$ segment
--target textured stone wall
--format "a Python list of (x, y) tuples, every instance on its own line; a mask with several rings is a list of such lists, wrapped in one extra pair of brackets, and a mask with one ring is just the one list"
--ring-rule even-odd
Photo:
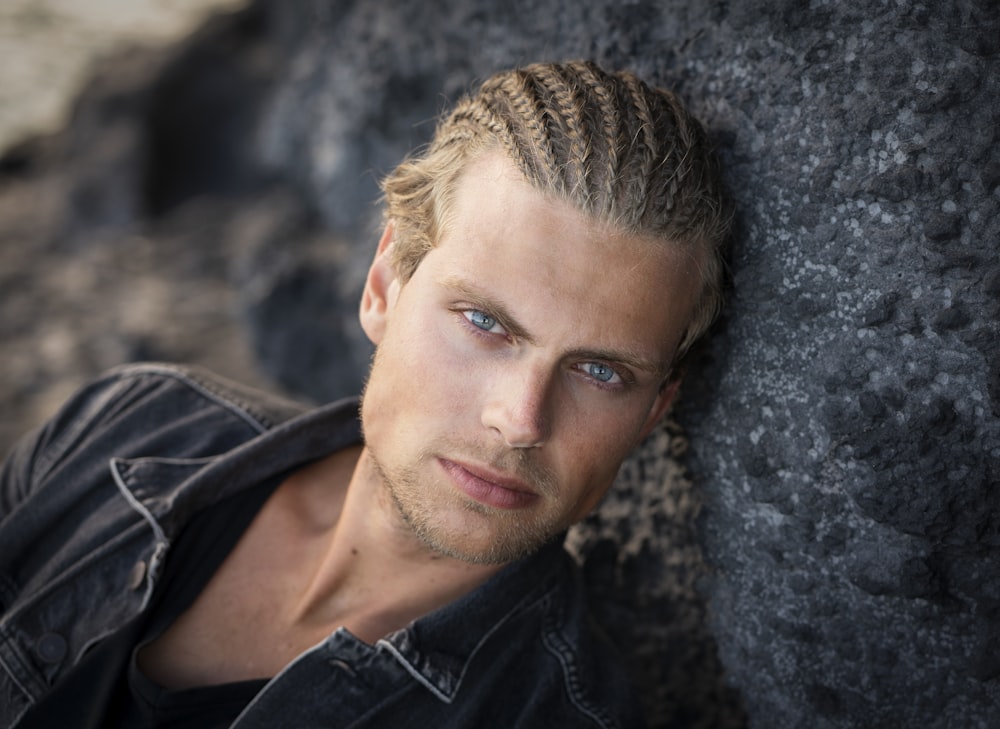
[[(58, 352), (87, 352), (88, 367), (137, 356), (196, 359), (324, 400), (357, 387), (368, 353), (354, 323), (354, 299), (377, 232), (376, 178), (429, 135), (435, 115), (467, 85), (499, 68), (540, 59), (588, 57), (679, 90), (716, 138), (739, 212), (729, 309), (685, 385), (677, 421), (654, 434), (629, 463), (602, 509), (572, 534), (604, 627), (621, 643), (655, 726), (850, 727), (994, 727), (1000, 716), (1000, 156), (1000, 12), (994, 2), (686, 2), (546, 0), (503, 3), (302, 0), (296, 3), (258, 2), (254, 12), (205, 32), (176, 55), (149, 63), (145, 80), (92, 87), (88, 117), (95, 142), (20, 152), (28, 164), (0, 166), (0, 253), (13, 265), (10, 240), (28, 241), (53, 264), (71, 254), (104, 273), (137, 249), (153, 264), (145, 290), (121, 289), (118, 306), (152, 289), (165, 305), (112, 320), (104, 339), (122, 348), (116, 356), (69, 332), (33, 353), (26, 325), (19, 368), (37, 391), (50, 392), (30, 364)], [(57, 199), (35, 237), (14, 203), (52, 179), (75, 194)], [(30, 317), (32, 297), (9, 276), (0, 294)], [(222, 301), (236, 313), (233, 324), (197, 329)], [(248, 354), (227, 360), (216, 342), (243, 342)], [(94, 321), (73, 310), (73, 332), (93, 332)], [(68, 273), (45, 281), (65, 298)]]
[(1000, 721), (1000, 260), (998, 110), (1000, 29), (996, 3), (861, 3), (728, 15), (712, 74), (724, 88), (720, 122), (732, 135), (730, 167), (744, 216), (735, 258), (733, 306), (686, 420), (697, 451), (694, 467), (705, 486), (704, 550), (721, 572), (711, 588), (713, 623), (724, 661), (758, 725), (807, 726), (891, 726), (988, 727)]

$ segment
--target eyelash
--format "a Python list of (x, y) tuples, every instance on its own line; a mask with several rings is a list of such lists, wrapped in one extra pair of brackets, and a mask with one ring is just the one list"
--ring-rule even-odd
[[(597, 360), (588, 360), (574, 365), (574, 370), (586, 378), (591, 385), (608, 392), (619, 392), (633, 384), (636, 380), (627, 369)], [(487, 341), (495, 341), (495, 337), (502, 336), (483, 329), (475, 325), (467, 316), (472, 312), (478, 312), (484, 314), (502, 327), (501, 323), (492, 315), (482, 309), (474, 307), (466, 307), (453, 309), (464, 328), (475, 336)], [(589, 364), (597, 364), (607, 367), (617, 374), (621, 381), (617, 383), (604, 382), (586, 373), (582, 368)], [(509, 335), (502, 337), (507, 341), (511, 340)]]
[(614, 365), (598, 360), (590, 360), (580, 363), (583, 367), (588, 364), (597, 364), (605, 366), (609, 368), (619, 376), (621, 382), (613, 383), (603, 382), (583, 372), (582, 375), (599, 388), (609, 392), (623, 392), (632, 388), (637, 382), (634, 373), (626, 367), (622, 365)]
[[(473, 334), (487, 340), (494, 339), (500, 335), (483, 329), (472, 322), (467, 315), (473, 312), (478, 312), (483, 314), (491, 319), (503, 328), (499, 321), (487, 312), (481, 309), (472, 307), (454, 309), (458, 318), (463, 326)], [(509, 340), (509, 334), (502, 338)]]
[[(608, 364), (598, 361), (589, 360), (581, 363), (576, 367), (581, 374), (596, 386), (607, 391), (617, 391), (622, 389), (627, 383), (627, 379), (624, 373)], [(620, 378), (620, 382), (613, 382), (601, 380), (587, 373), (586, 369), (590, 365), (599, 365), (607, 368)]]

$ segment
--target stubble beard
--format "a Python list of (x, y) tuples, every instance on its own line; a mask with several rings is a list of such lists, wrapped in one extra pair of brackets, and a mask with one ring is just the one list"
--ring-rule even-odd
[[(422, 465), (426, 471), (436, 458), (432, 449), (425, 449), (413, 463), (391, 468), (379, 458), (364, 434), (369, 458), (384, 494), (388, 495), (401, 522), (422, 543), (437, 554), (473, 564), (502, 565), (521, 559), (536, 551), (572, 525), (534, 513), (494, 508), (468, 498), (454, 500), (444, 505), (433, 503), (432, 492), (433, 484), (422, 483), (418, 472)], [(498, 470), (514, 474), (520, 479), (534, 486), (542, 500), (558, 499), (558, 481), (550, 471), (537, 462), (531, 454), (508, 449), (490, 458), (485, 449), (435, 444), (434, 451), (442, 453), (481, 453), (481, 458)], [(437, 518), (441, 508), (461, 508), (467, 510), (470, 519), (488, 520), (496, 535), (486, 546), (473, 550), (466, 539), (464, 549), (462, 536), (440, 525)], [(371, 380), (379, 365), (381, 348), (377, 347), (372, 356), (371, 366), (361, 396), (362, 432), (365, 433), (364, 405)]]
[[(433, 502), (433, 485), (423, 483), (418, 475), (418, 465), (432, 463), (435, 457), (429, 452), (422, 453), (414, 465), (390, 470), (369, 448), (369, 453), (374, 469), (403, 524), (428, 548), (441, 555), (473, 564), (502, 565), (527, 557), (567, 528), (568, 524), (555, 523), (535, 513), (495, 508), (470, 499), (455, 499), (443, 504)], [(487, 520), (494, 534), (487, 544), (480, 545), (440, 523), (438, 518), (442, 509), (462, 508), (467, 512), (470, 520)], [(554, 495), (554, 481), (547, 471), (536, 465), (510, 468), (511, 462), (527, 462), (515, 453), (490, 462), (506, 462), (506, 469), (536, 487), (541, 498)]]

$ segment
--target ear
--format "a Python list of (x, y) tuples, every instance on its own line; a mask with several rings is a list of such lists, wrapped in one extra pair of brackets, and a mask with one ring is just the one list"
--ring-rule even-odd
[(664, 384), (653, 403), (641, 430), (637, 443), (642, 441), (649, 434), (662, 418), (670, 409), (674, 402), (678, 393), (681, 382), (681, 378), (676, 378)]
[(372, 343), (378, 345), (383, 336), (388, 318), (398, 296), (399, 286), (398, 277), (390, 255), (394, 232), (393, 222), (389, 221), (381, 237), (374, 258), (367, 275), (360, 305), (359, 317), (362, 328)]

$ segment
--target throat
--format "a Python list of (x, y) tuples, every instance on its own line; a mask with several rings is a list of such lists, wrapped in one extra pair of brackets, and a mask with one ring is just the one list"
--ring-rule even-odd
[(295, 658), (342, 627), (370, 645), (474, 589), (498, 570), (500, 566), (475, 565), (444, 557), (413, 540), (401, 538), (397, 516), (380, 505), (379, 488), (358, 475), (365, 458), (352, 457), (315, 463), (289, 477), (275, 490), (193, 603), (161, 634), (138, 651), (139, 669), (152, 680), (170, 690), (273, 677)]

